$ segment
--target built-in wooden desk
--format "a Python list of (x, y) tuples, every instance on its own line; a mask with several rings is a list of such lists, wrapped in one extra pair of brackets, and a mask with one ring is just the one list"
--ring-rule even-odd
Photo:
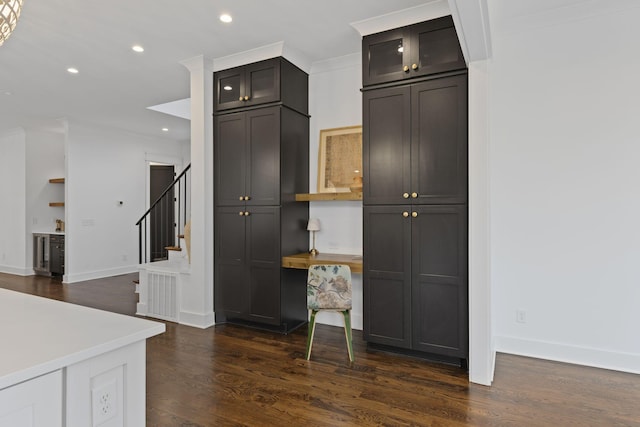
[(284, 256), (282, 259), (282, 267), (300, 269), (308, 269), (310, 265), (325, 264), (341, 264), (348, 265), (353, 273), (362, 273), (363, 269), (362, 262), (363, 264), (362, 256), (358, 255), (339, 254), (331, 253), (320, 253), (314, 256), (309, 253), (300, 253), (294, 255)]

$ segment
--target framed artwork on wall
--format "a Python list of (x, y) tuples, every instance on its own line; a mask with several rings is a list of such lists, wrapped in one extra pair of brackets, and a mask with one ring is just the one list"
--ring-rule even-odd
[(318, 166), (318, 193), (339, 192), (352, 192), (362, 191), (362, 126), (350, 126), (340, 128), (324, 129), (320, 131)]

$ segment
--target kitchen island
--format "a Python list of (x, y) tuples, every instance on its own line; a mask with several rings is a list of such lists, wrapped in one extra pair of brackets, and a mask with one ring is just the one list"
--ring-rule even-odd
[(0, 427), (41, 426), (85, 427), (90, 426), (145, 426), (146, 339), (165, 332), (164, 324), (11, 291), (0, 288)]

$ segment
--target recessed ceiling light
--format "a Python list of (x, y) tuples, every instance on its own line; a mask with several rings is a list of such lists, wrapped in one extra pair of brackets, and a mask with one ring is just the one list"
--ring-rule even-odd
[(76, 74), (79, 73), (79, 70), (73, 67), (71, 67), (67, 69), (68, 72), (72, 74)]
[(220, 21), (221, 21), (225, 23), (229, 23), (232, 22), (232, 18), (231, 15), (227, 14), (223, 14), (219, 16)]
[(133, 47), (132, 45), (132, 50), (136, 52), (140, 53), (144, 52), (144, 48), (142, 46), (138, 45), (134, 45)]
[(232, 86), (228, 85), (227, 85), (222, 88), (226, 91), (231, 91), (233, 89)]
[(165, 127), (166, 128), (162, 128), (163, 133), (164, 132), (168, 132), (169, 130), (169, 129)]

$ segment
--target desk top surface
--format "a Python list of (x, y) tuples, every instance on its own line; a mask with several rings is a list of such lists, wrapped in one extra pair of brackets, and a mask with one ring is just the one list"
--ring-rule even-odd
[(325, 264), (341, 264), (348, 265), (353, 273), (361, 273), (363, 260), (361, 255), (340, 254), (330, 253), (319, 253), (316, 255), (312, 255), (308, 253), (293, 254), (295, 255), (284, 256), (282, 259), (282, 266), (287, 268), (308, 269), (310, 265)]

